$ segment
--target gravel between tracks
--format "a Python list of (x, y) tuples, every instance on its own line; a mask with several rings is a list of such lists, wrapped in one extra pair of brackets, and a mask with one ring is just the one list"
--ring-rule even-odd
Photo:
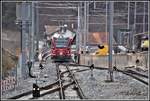
[[(105, 82), (106, 79), (107, 81), (108, 74), (107, 70), (100, 70), (94, 69), (93, 72), (93, 77), (91, 77), (91, 71), (78, 72), (74, 72), (79, 84), (85, 95), (88, 99), (148, 99), (148, 86), (147, 86), (140, 82), (124, 74), (118, 72), (114, 72), (114, 82)], [(44, 79), (42, 75), (39, 77), (41, 77), (40, 80), (44, 80), (47, 82), (38, 82), (38, 86), (42, 86), (55, 82), (57, 78), (57, 76), (55, 64), (48, 62), (43, 70), (43, 74), (48, 74), (48, 78)], [(14, 90), (8, 92), (4, 92), (2, 96), (3, 99), (8, 98), (12, 96), (16, 95), (22, 92), (24, 92), (32, 89), (32, 85), (34, 81), (35, 83), (35, 79), (31, 78), (28, 78), (21, 83), (24, 84), (17, 87), (16, 86), (16, 91)], [(51, 94), (38, 98), (39, 99), (45, 99), (43, 100), (50, 99), (59, 99), (59, 93), (57, 92)], [(83, 69), (86, 67), (75, 67), (71, 66), (70, 69), (74, 69), (79, 68), (79, 69)], [(66, 99), (78, 99), (75, 97), (69, 97)], [(36, 70), (38, 70), (38, 68), (36, 65)]]
[(134, 79), (121, 73), (115, 72), (114, 73), (114, 82), (105, 82), (106, 79), (107, 81), (108, 74), (106, 70), (96, 70), (97, 69), (93, 70), (94, 77), (91, 77), (91, 73), (90, 71), (86, 71), (81, 73), (76, 73), (76, 78), (77, 78), (80, 85), (82, 89), (85, 94), (86, 97), (90, 99), (148, 99), (148, 86), (145, 85), (138, 81), (137, 81)]

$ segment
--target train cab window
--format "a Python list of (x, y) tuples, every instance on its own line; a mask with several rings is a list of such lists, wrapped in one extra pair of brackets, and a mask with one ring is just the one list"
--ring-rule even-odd
[(56, 48), (67, 47), (68, 41), (67, 39), (63, 38), (59, 39), (57, 39), (55, 40)]

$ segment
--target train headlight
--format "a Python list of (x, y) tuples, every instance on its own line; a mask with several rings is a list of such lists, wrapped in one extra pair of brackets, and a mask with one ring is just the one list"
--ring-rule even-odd
[(61, 53), (60, 51), (60, 55), (63, 55), (62, 51)]
[(67, 54), (70, 54), (70, 51), (67, 51)]

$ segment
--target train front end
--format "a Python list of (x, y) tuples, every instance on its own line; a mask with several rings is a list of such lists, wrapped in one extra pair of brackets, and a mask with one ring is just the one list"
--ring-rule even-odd
[(52, 38), (51, 49), (51, 59), (55, 62), (69, 62), (71, 58), (71, 52), (70, 41), (72, 41), (68, 38), (54, 38), (53, 40)]

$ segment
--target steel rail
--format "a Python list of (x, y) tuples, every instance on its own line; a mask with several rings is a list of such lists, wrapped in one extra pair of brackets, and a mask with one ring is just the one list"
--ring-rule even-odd
[[(50, 90), (40, 95), (40, 97), (41, 97), (45, 95), (53, 93), (59, 90), (60, 90), (61, 87), (59, 86), (60, 87), (53, 88), (49, 88), (48, 85), (44, 87), (39, 88), (43, 90), (42, 91), (47, 89), (51, 89)], [(8, 99), (18, 99), (22, 97), (30, 95), (32, 92), (33, 91), (31, 91), (24, 93), (10, 98)], [(73, 82), (66, 84), (62, 86), (63, 89), (64, 87), (64, 89), (68, 87), (73, 84), (75, 83)], [(51, 85), (52, 86), (58, 83), (58, 81), (54, 83)], [(33, 99), (40, 98), (38, 97), (34, 98), (34, 97), (28, 99)]]
[[(21, 94), (8, 98), (9, 99), (16, 99), (20, 98), (24, 96), (30, 95), (32, 92), (32, 90), (25, 92)], [(40, 90), (44, 90), (50, 88), (51, 88), (59, 82), (57, 81), (53, 83), (43, 87), (40, 87)]]
[(116, 68), (114, 69), (119, 72), (120, 72), (129, 76), (141, 82), (146, 85), (148, 85), (148, 82), (147, 82), (142, 79), (141, 79), (133, 74), (127, 72), (122, 70), (120, 70)]
[(79, 85), (79, 84), (71, 70), (69, 68), (67, 64), (66, 67), (70, 74), (72, 78), (78, 89), (77, 90), (79, 95), (81, 99), (87, 99), (84, 94), (80, 86)]
[(132, 70), (124, 70), (129, 73), (130, 73), (143, 77), (148, 78), (148, 75), (145, 75)]
[[(65, 89), (66, 88), (73, 84), (75, 82), (71, 82), (71, 83), (66, 84), (61, 87), (60, 86), (50, 90), (47, 92), (40, 95), (40, 97), (45, 96), (45, 95), (53, 93), (59, 90), (59, 92), (61, 88)], [(29, 98), (32, 99), (36, 99), (34, 98)]]
[[(82, 70), (78, 69), (72, 69), (69, 71), (81, 72), (91, 70), (89, 69), (80, 69)], [(68, 69), (67, 71), (64, 71), (60, 74), (62, 75), (69, 72)]]
[[(132, 75), (130, 70), (130, 74), (128, 70), (128, 72), (126, 71), (120, 70), (116, 68), (113, 70), (119, 71), (117, 72), (122, 72), (122, 73), (127, 75), (145, 84), (148, 85), (148, 82), (147, 82), (140, 78), (134, 75), (133, 74), (135, 74), (139, 76), (141, 76), (147, 78), (149, 77), (143, 74), (138, 73), (133, 71), (131, 72), (133, 73)], [(89, 67), (91, 66), (86, 65), (72, 64), (67, 64), (70, 66), (78, 66)], [(104, 70), (108, 70), (108, 68), (100, 67), (93, 67), (96, 69)]]
[(64, 90), (63, 91), (63, 86), (61, 78), (61, 72), (59, 68), (59, 64), (56, 64), (57, 77), (59, 81), (59, 85), (60, 89), (59, 93), (60, 99), (65, 99)]
[(84, 69), (75, 71), (76, 72), (81, 72), (91, 70), (89, 69)]
[[(87, 67), (91, 67), (87, 65), (75, 64), (68, 64), (68, 66), (80, 66)], [(94, 67), (94, 69), (107, 70), (109, 69), (105, 67), (96, 67), (98, 66)], [(60, 64), (65, 66), (67, 64)]]

